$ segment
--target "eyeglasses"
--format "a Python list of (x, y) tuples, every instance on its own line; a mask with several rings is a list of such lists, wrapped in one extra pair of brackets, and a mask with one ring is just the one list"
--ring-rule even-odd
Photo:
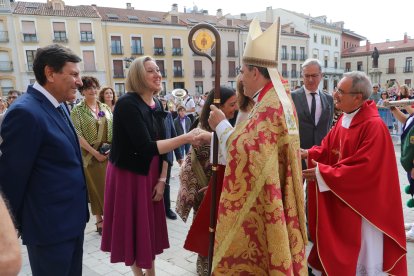
[(306, 74), (305, 73), (304, 78), (308, 79), (313, 78), (317, 78), (321, 75), (319, 74), (312, 74), (308, 75), (310, 74)]
[(345, 93), (345, 91), (339, 88), (336, 88), (335, 90), (335, 94), (336, 93), (341, 96), (349, 94), (362, 94), (362, 92), (351, 92)]

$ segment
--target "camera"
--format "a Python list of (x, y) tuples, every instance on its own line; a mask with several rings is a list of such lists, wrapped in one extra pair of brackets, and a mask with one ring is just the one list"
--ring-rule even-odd
[(105, 155), (109, 154), (111, 147), (111, 145), (107, 143), (103, 143), (98, 150), (100, 154)]

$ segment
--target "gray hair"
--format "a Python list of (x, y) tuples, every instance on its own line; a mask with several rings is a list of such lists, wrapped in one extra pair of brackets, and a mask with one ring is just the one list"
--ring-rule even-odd
[(308, 66), (313, 65), (317, 65), (319, 67), (319, 71), (322, 72), (322, 66), (321, 62), (318, 59), (310, 58), (306, 60), (305, 61), (302, 65), (302, 69), (303, 69)]
[(366, 100), (369, 98), (372, 92), (372, 84), (370, 80), (366, 74), (364, 72), (360, 71), (354, 71), (350, 72), (344, 73), (343, 77), (346, 78), (351, 78), (352, 80), (352, 84), (351, 91), (356, 92), (362, 93), (363, 99)]

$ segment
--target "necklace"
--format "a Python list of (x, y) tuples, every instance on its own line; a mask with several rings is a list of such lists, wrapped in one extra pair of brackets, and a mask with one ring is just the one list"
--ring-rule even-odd
[(95, 104), (95, 108), (93, 108), (90, 106), (85, 102), (85, 103), (87, 106), (92, 112), (92, 115), (96, 118), (94, 119), (99, 119), (98, 114), (100, 110), (99, 111), (99, 106), (96, 102)]

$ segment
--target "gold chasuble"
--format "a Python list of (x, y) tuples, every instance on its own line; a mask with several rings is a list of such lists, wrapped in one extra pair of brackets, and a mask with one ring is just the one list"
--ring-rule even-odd
[(308, 275), (305, 248), (307, 242), (304, 201), (299, 150), (299, 138), (297, 134), (289, 134), (282, 105), (271, 81), (270, 82), (261, 91), (256, 105), (249, 115), (249, 119), (236, 127), (227, 141), (227, 161), (221, 197), (219, 202), (214, 254), (212, 270), (214, 275)]

